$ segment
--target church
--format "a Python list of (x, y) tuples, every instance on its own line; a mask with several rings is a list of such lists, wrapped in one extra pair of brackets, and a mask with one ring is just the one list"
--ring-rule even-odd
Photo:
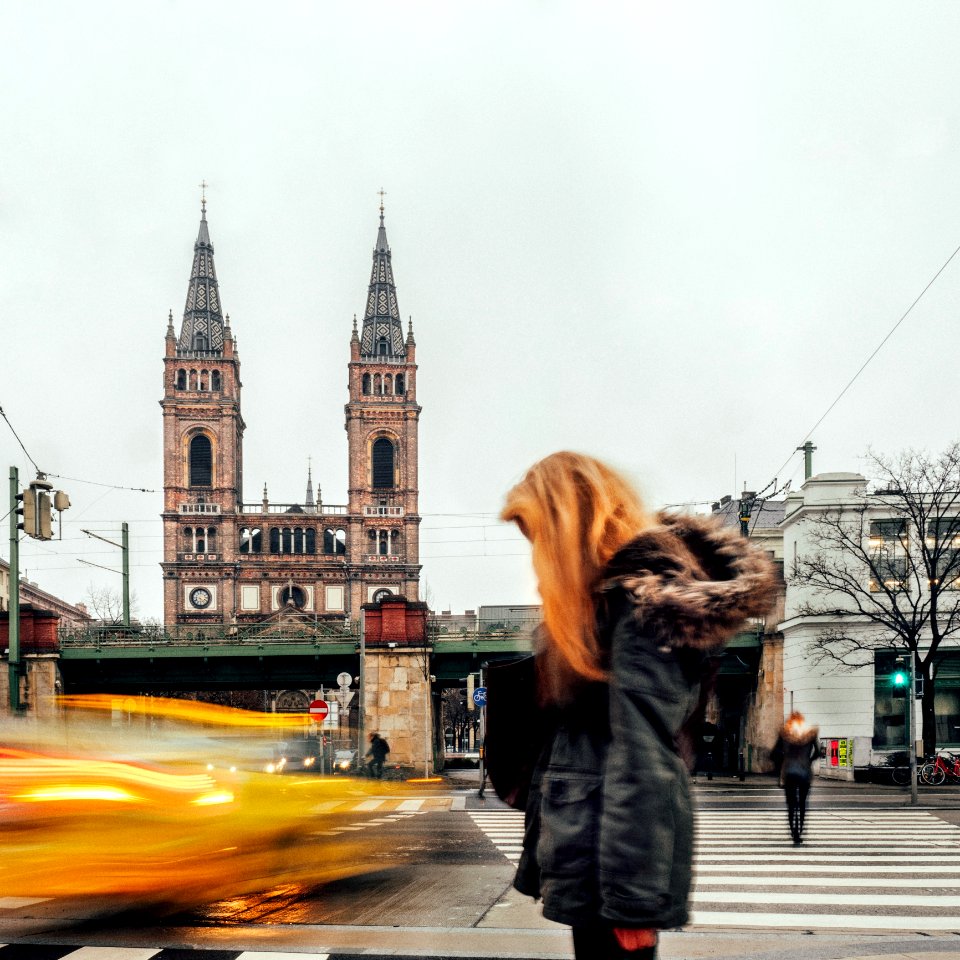
[(361, 606), (393, 595), (417, 602), (419, 581), (418, 435), (417, 370), (412, 321), (405, 333), (400, 316), (382, 204), (362, 327), (354, 320), (349, 342), (349, 392), (345, 408), (349, 487), (344, 504), (328, 504), (315, 494), (309, 469), (303, 503), (271, 503), (266, 484), (260, 500), (244, 500), (240, 356), (228, 313), (223, 312), (204, 200), (179, 335), (170, 312), (165, 340), (163, 410), (164, 481), (163, 534), (164, 622), (170, 625), (221, 625), (227, 630), (287, 619), (338, 628), (358, 621)]

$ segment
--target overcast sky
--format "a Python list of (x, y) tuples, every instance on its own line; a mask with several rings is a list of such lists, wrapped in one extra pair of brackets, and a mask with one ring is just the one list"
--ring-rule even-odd
[[(54, 2), (6, 0), (0, 18), (0, 403), (35, 461), (72, 496), (61, 542), (24, 541), (20, 564), (40, 586), (78, 602), (91, 584), (119, 588), (119, 577), (77, 559), (119, 567), (119, 551), (82, 535), (82, 527), (119, 540), (120, 521), (131, 523), (132, 581), (141, 617), (161, 616), (161, 376), (167, 312), (182, 318), (204, 178), (221, 295), (238, 341), (242, 362), (246, 501), (302, 499), (309, 455), (326, 503), (347, 501), (344, 417), (351, 319), (363, 311), (382, 186), (401, 315), (412, 315), (417, 340), (423, 576), (427, 597), (437, 609), (537, 601), (525, 543), (495, 519), (505, 491), (535, 459), (563, 447), (595, 454), (629, 473), (651, 504), (697, 502), (803, 475), (799, 443), (960, 242), (960, 6), (954, 3), (540, 3)], [(816, 471), (861, 470), (864, 450), (941, 449), (958, 437), (956, 394), (960, 268), (958, 255), (814, 434)], [(6, 424), (0, 422), (0, 466), (34, 472)], [(9, 557), (5, 522), (0, 556)]]

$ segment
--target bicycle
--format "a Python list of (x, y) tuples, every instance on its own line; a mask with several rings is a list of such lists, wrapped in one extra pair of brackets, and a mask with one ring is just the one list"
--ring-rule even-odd
[(925, 763), (921, 769), (920, 776), (924, 783), (933, 786), (938, 786), (942, 784), (948, 779), (954, 782), (960, 782), (960, 757), (944, 751), (940, 751), (932, 762)]

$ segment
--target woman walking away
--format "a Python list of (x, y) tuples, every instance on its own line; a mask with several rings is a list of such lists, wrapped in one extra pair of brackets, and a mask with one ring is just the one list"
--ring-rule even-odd
[(818, 728), (809, 726), (802, 713), (795, 711), (785, 721), (778, 740), (771, 754), (773, 761), (780, 767), (780, 783), (785, 792), (790, 829), (794, 844), (802, 844), (807, 796), (811, 786), (813, 761), (819, 757)]
[(533, 772), (526, 809), (523, 851), (514, 884), (519, 891), (542, 899), (544, 917), (571, 925), (577, 959), (654, 958), (658, 930), (685, 924), (691, 876), (693, 821), (687, 776), (678, 741), (695, 705), (708, 654), (718, 651), (745, 619), (768, 612), (775, 579), (767, 557), (736, 533), (705, 517), (648, 513), (631, 487), (615, 471), (588, 457), (563, 451), (538, 462), (508, 494), (502, 518), (515, 522), (532, 544), (532, 560), (543, 604), (543, 625), (537, 657), (537, 700), (550, 719), (548, 739)]

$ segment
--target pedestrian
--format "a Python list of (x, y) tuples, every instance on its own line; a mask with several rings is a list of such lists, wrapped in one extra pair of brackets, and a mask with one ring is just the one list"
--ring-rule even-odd
[(531, 543), (533, 566), (542, 600), (543, 622), (536, 658), (536, 698), (551, 722), (527, 792), (523, 849), (514, 884), (518, 891), (543, 900), (543, 916), (573, 927), (574, 951), (578, 959), (654, 958), (658, 931), (686, 923), (694, 831), (687, 770), (680, 743), (697, 701), (709, 654), (717, 652), (748, 617), (763, 616), (770, 606), (775, 582), (772, 565), (764, 554), (736, 532), (705, 516), (648, 512), (627, 482), (603, 463), (582, 455), (562, 451), (537, 462), (507, 496), (502, 519), (515, 522)]
[(784, 789), (790, 830), (795, 845), (801, 844), (805, 818), (807, 797), (811, 786), (813, 761), (819, 757), (818, 728), (810, 726), (801, 712), (793, 711), (785, 721), (777, 741), (771, 753), (771, 759), (779, 769), (780, 785)]
[(381, 737), (378, 733), (374, 732), (369, 735), (369, 748), (365, 756), (370, 761), (369, 766), (371, 775), (377, 779), (381, 779), (383, 774), (383, 766), (390, 749), (389, 745), (385, 738)]

